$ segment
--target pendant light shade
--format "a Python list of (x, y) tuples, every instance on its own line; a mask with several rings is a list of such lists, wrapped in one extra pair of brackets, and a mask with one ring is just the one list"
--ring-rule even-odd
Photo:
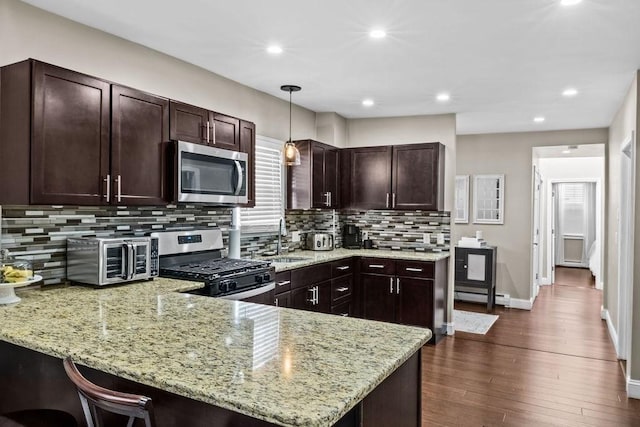
[(289, 111), (290, 115), (289, 119), (289, 138), (284, 147), (284, 162), (286, 166), (297, 166), (301, 164), (299, 151), (295, 145), (292, 141), (292, 92), (296, 92), (301, 90), (301, 86), (291, 85), (282, 85), (281, 90), (289, 92)]

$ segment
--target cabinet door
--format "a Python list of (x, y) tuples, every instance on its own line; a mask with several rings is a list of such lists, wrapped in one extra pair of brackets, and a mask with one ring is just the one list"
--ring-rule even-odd
[(418, 144), (398, 146), (393, 146), (393, 165), (392, 170), (393, 176), (392, 205), (393, 209), (409, 209), (438, 210), (443, 209), (443, 184), (444, 178), (442, 165), (444, 152), (440, 143)]
[(339, 173), (340, 169), (339, 164), (339, 150), (330, 148), (325, 150), (324, 157), (324, 191), (329, 194), (329, 207), (335, 209), (341, 207), (339, 191), (340, 179)]
[(326, 192), (324, 183), (325, 175), (324, 164), (325, 166), (325, 153), (326, 149), (323, 145), (315, 143), (311, 143), (311, 184), (312, 206), (314, 208), (328, 208), (329, 206), (328, 202), (329, 200)]
[(202, 144), (207, 144), (206, 138), (207, 124), (209, 120), (209, 111), (195, 106), (178, 102), (172, 100), (170, 103), (170, 139)]
[(290, 291), (286, 291), (275, 295), (275, 300), (274, 305), (278, 307), (290, 308), (291, 306), (291, 293)]
[(376, 147), (360, 148), (352, 150), (350, 154), (351, 161), (350, 174), (351, 187), (350, 191), (351, 199), (351, 207), (358, 209), (381, 209), (390, 208), (391, 186), (391, 158), (392, 148), (384, 146), (382, 147)]
[(31, 163), (31, 204), (52, 204), (97, 205), (105, 203), (105, 180), (109, 172), (110, 104), (110, 86), (107, 82), (74, 72), (35, 61), (33, 71), (33, 93)]
[(314, 297), (313, 286), (304, 286), (306, 287), (297, 288), (292, 290), (291, 293), (290, 307), (297, 309), (310, 310), (314, 310), (313, 297)]
[(363, 316), (365, 319), (392, 322), (395, 320), (395, 308), (396, 304), (395, 285), (395, 277), (389, 276), (362, 274), (360, 278), (360, 284), (363, 297)]
[(210, 115), (209, 122), (211, 127), (210, 132), (210, 144), (220, 148), (238, 151), (240, 144), (240, 120), (236, 118), (231, 117), (221, 114), (212, 112)]
[(240, 122), (240, 151), (248, 154), (247, 175), (247, 191), (248, 199), (247, 203), (241, 206), (248, 207), (255, 207), (255, 145), (256, 141), (255, 124), (244, 120)]
[(331, 290), (331, 280), (319, 283), (316, 285), (317, 289), (316, 293), (317, 295), (317, 301), (313, 310), (318, 312), (325, 313), (331, 313), (331, 305), (332, 299)]
[(403, 324), (425, 327), (431, 328), (434, 335), (433, 326), (433, 281), (428, 279), (404, 278), (397, 279), (396, 291), (398, 298), (398, 309), (396, 317), (396, 322)]
[(115, 85), (112, 88), (112, 121), (111, 168), (113, 181), (111, 199), (115, 204), (134, 205), (159, 205), (167, 203), (166, 162), (166, 146), (169, 135), (169, 100), (129, 88)]

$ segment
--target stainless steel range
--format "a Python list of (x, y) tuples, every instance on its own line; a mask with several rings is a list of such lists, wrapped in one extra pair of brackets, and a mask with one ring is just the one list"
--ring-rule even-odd
[(160, 276), (172, 278), (202, 282), (205, 287), (189, 292), (201, 295), (254, 302), (273, 303), (275, 284), (275, 270), (269, 261), (222, 258), (223, 241), (221, 231), (217, 229), (200, 229), (201, 230), (155, 232), (150, 235), (158, 238)]

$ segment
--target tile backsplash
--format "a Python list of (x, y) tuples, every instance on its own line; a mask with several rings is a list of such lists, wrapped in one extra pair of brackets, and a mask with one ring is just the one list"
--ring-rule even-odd
[[(84, 236), (112, 237), (145, 233), (156, 230), (201, 227), (218, 227), (223, 231), (224, 245), (228, 245), (228, 231), (231, 221), (231, 209), (223, 207), (213, 207), (190, 205), (151, 207), (128, 207), (12, 206), (6, 205), (1, 207), (1, 247), (10, 251), (11, 255), (31, 260), (34, 268), (44, 279), (44, 284), (64, 283), (66, 266), (66, 237)], [(314, 231), (332, 232), (335, 228), (337, 246), (342, 244), (341, 231), (345, 223), (356, 224), (373, 240), (374, 246), (382, 249), (430, 251), (449, 251), (450, 217), (448, 212), (396, 211), (371, 211), (293, 210), (286, 213), (287, 236), (282, 238), (283, 246), (293, 251), (305, 248), (305, 234)], [(275, 252), (277, 237), (275, 233), (270, 235), (244, 235), (241, 240), (241, 257), (247, 257), (263, 255)], [(300, 242), (291, 242), (291, 232), (300, 232)], [(429, 233), (430, 243), (423, 243), (424, 233)]]

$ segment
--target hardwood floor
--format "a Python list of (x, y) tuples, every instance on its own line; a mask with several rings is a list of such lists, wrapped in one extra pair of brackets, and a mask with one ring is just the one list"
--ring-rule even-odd
[[(586, 276), (576, 280), (575, 273), (584, 273), (569, 270), (567, 279), (561, 274), (556, 274), (556, 285), (543, 287), (531, 311), (504, 308), (498, 305), (493, 313), (501, 316), (486, 335), (481, 335), (458, 332), (452, 337), (446, 337), (436, 346), (428, 346), (423, 349), (423, 426), (640, 426), (640, 400), (627, 399), (623, 374), (608, 334), (605, 322), (600, 319), (601, 292), (589, 284)], [(456, 309), (485, 312), (485, 305), (456, 302)]]

